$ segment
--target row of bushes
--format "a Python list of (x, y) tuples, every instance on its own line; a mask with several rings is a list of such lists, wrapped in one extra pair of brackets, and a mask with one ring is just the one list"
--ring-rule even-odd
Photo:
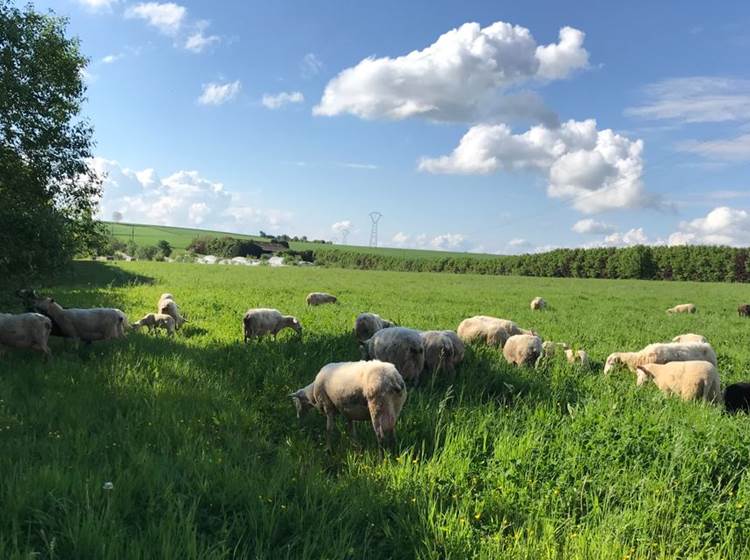
[(624, 248), (561, 249), (544, 253), (490, 257), (463, 256), (455, 257), (414, 258), (325, 248), (314, 250), (317, 264), (325, 266), (349, 268), (423, 272), (437, 272), (556, 277), (676, 280), (685, 281), (746, 282), (750, 281), (749, 261), (750, 249), (719, 246), (635, 246)]
[[(194, 238), (187, 248), (188, 252), (204, 255), (213, 255), (225, 258), (244, 257), (260, 258), (265, 254), (262, 246), (257, 242), (251, 240), (234, 238), (229, 236), (219, 237), (206, 236)], [(289, 261), (301, 260), (313, 263), (315, 257), (313, 251), (297, 251), (290, 249), (287, 241), (276, 239), (271, 243), (281, 249), (277, 254)]]

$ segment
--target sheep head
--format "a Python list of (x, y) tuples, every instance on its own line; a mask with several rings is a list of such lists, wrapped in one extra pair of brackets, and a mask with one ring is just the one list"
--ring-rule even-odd
[(641, 386), (646, 383), (653, 378), (652, 373), (647, 370), (644, 366), (638, 366), (636, 369), (637, 380), (636, 382), (637, 386)]
[(312, 392), (312, 383), (306, 387), (298, 390), (288, 395), (292, 400), (295, 406), (298, 419), (305, 415), (310, 409), (314, 407)]
[(609, 355), (606, 360), (603, 373), (606, 375), (614, 368), (623, 365), (623, 361), (621, 357), (620, 353), (616, 352)]

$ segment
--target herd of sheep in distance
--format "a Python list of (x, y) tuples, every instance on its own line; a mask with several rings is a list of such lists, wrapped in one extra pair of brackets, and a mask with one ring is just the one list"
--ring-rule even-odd
[[(561, 342), (544, 341), (536, 332), (521, 328), (514, 321), (487, 316), (475, 316), (462, 320), (456, 330), (421, 331), (396, 325), (374, 313), (361, 313), (355, 319), (353, 332), (359, 344), (362, 361), (330, 363), (322, 368), (310, 384), (290, 394), (298, 416), (314, 408), (326, 416), (326, 431), (329, 448), (336, 416), (344, 416), (351, 435), (356, 421), (370, 421), (380, 447), (395, 448), (395, 427), (407, 397), (407, 384), (416, 389), (424, 375), (443, 375), (452, 381), (464, 357), (466, 344), (483, 344), (501, 350), (506, 361), (517, 366), (533, 367), (558, 358), (584, 368), (591, 367), (587, 353)], [(30, 348), (51, 356), (48, 341), (50, 335), (74, 339), (86, 343), (124, 337), (129, 329), (147, 328), (151, 332), (161, 328), (171, 337), (186, 321), (171, 293), (162, 294), (153, 313), (149, 313), (131, 326), (124, 312), (113, 308), (76, 309), (63, 307), (53, 299), (39, 296), (32, 290), (19, 290), (17, 294), (30, 312), (19, 314), (0, 313), (0, 347)], [(618, 368), (626, 368), (636, 375), (637, 386), (652, 381), (663, 393), (687, 400), (701, 400), (711, 403), (723, 402), (728, 412), (750, 411), (750, 383), (738, 383), (728, 386), (722, 395), (715, 351), (704, 336), (684, 333), (667, 342), (653, 343), (636, 352), (613, 352), (604, 363), (604, 375)], [(288, 327), (301, 335), (302, 325), (297, 318), (268, 307), (247, 310), (243, 318), (244, 343), (268, 335), (275, 336)], [(336, 296), (315, 291), (305, 299), (309, 306), (337, 303)], [(696, 313), (695, 304), (681, 304), (669, 309), (667, 313)], [(547, 303), (538, 296), (530, 304), (531, 310), (544, 310)], [(750, 316), (750, 305), (744, 304), (738, 307), (739, 316)]]

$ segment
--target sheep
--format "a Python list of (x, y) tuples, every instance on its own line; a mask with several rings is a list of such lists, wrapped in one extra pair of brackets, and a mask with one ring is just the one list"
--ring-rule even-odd
[(121, 310), (114, 308), (92, 308), (88, 309), (64, 308), (51, 298), (36, 299), (33, 306), (41, 313), (49, 317), (59, 328), (63, 336), (70, 338), (77, 338), (88, 344), (94, 341), (106, 340), (124, 337), (129, 326), (128, 319)]
[(531, 301), (530, 306), (531, 310), (541, 310), (545, 308), (546, 308), (547, 303), (543, 298), (539, 297), (536, 297)]
[(455, 366), (463, 360), (465, 348), (463, 343), (453, 331), (425, 331), (420, 333), (424, 348), (424, 370), (430, 374), (434, 374), (441, 369), (445, 371), (451, 379), (455, 377)]
[(605, 363), (604, 374), (608, 374), (611, 369), (619, 365), (625, 365), (634, 373), (637, 366), (651, 363), (662, 364), (670, 362), (677, 362), (697, 360), (703, 360), (708, 361), (716, 365), (716, 355), (712, 347), (706, 343), (655, 343), (647, 346), (638, 352), (616, 352), (609, 355)]
[(637, 366), (636, 370), (637, 376), (637, 385), (640, 386), (652, 379), (662, 392), (667, 395), (674, 394), (679, 396), (684, 400), (704, 400), (711, 403), (718, 401), (721, 397), (719, 376), (715, 364), (707, 361), (697, 360), (675, 361), (664, 364), (649, 363)]
[(723, 399), (726, 411), (729, 413), (744, 412), (750, 412), (750, 383), (746, 382), (742, 382), (732, 384), (726, 387), (723, 394)]
[(510, 336), (523, 334), (536, 335), (533, 331), (521, 329), (517, 324), (512, 321), (486, 316), (475, 316), (464, 320), (460, 323), (457, 329), (458, 336), (465, 342), (470, 343), (478, 340), (492, 346), (502, 348), (507, 340)]
[(572, 349), (568, 348), (569, 349), (565, 349), (565, 354), (568, 364), (577, 364), (584, 368), (590, 368), (590, 363), (589, 356), (585, 350), (579, 350), (574, 352)]
[(566, 343), (562, 342), (544, 341), (542, 345), (542, 352), (544, 358), (552, 358), (556, 356), (559, 350), (566, 351), (571, 347)]
[(331, 294), (320, 292), (314, 292), (309, 294), (306, 298), (306, 302), (308, 306), (314, 306), (331, 303), (337, 303), (337, 298)]
[(672, 342), (681, 343), (708, 343), (707, 339), (703, 336), (698, 334), (689, 333), (676, 336), (672, 340)]
[(683, 304), (677, 305), (665, 311), (669, 314), (682, 313), (695, 313), (697, 309), (695, 305), (691, 303)]
[(302, 332), (302, 326), (296, 317), (288, 315), (282, 315), (277, 309), (257, 308), (248, 310), (243, 317), (244, 333), (244, 342), (247, 343), (250, 338), (271, 334), (275, 338), (278, 333), (285, 328), (292, 328), (299, 336)]
[(746, 317), (750, 316), (750, 304), (742, 304), (740, 305), (739, 305), (737, 310), (738, 312), (738, 316), (742, 316)]
[(179, 307), (174, 300), (174, 298), (171, 293), (163, 293), (161, 296), (157, 304), (157, 313), (169, 315), (175, 320), (175, 327), (178, 331), (182, 325), (188, 322), (181, 314)]
[(153, 332), (157, 329), (160, 328), (165, 330), (169, 336), (173, 336), (175, 333), (175, 321), (172, 316), (165, 314), (159, 314), (149, 313), (132, 325), (134, 329), (138, 329), (142, 327), (147, 327), (149, 332)]
[(354, 438), (354, 421), (371, 421), (381, 452), (385, 445), (395, 451), (396, 443), (395, 426), (406, 399), (407, 393), (404, 379), (393, 364), (377, 360), (369, 361), (329, 363), (320, 370), (311, 384), (290, 394), (293, 401), (299, 418), (313, 407), (326, 416), (326, 432), (328, 448), (331, 449), (331, 439), (336, 415), (340, 414), (346, 418), (348, 431)]
[(425, 358), (423, 342), (419, 332), (415, 330), (402, 327), (394, 327), (378, 331), (369, 339), (359, 344), (362, 358), (366, 360), (373, 359), (380, 360), (394, 364), (405, 381), (418, 385), (420, 375), (424, 367)]
[(4, 346), (16, 348), (29, 348), (43, 352), (48, 359), (52, 355), (48, 345), (48, 341), (52, 327), (52, 320), (39, 313), (30, 313), (14, 314), (0, 313), (0, 354)]
[(377, 331), (395, 326), (395, 323), (384, 319), (378, 315), (373, 313), (361, 313), (356, 317), (354, 327), (354, 333), (358, 341), (363, 342), (373, 336)]
[(538, 336), (526, 334), (510, 336), (503, 347), (503, 354), (507, 362), (518, 366), (531, 365), (536, 365), (537, 361), (543, 354), (542, 339)]

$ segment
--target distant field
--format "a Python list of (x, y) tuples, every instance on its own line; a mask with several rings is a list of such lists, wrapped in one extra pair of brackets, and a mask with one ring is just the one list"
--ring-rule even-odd
[[(15, 351), (0, 358), (0, 558), (193, 559), (499, 559), (503, 560), (750, 559), (750, 418), (726, 416), (719, 407), (665, 398), (653, 385), (637, 389), (631, 373), (601, 375), (602, 361), (613, 350), (629, 350), (685, 332), (704, 333), (716, 348), (723, 384), (750, 378), (749, 320), (737, 316), (736, 304), (747, 299), (744, 285), (478, 276), (308, 268), (232, 267), (141, 262), (115, 264), (79, 261), (64, 279), (39, 287), (68, 307), (117, 305), (133, 320), (153, 309), (160, 293), (172, 292), (191, 322), (174, 338), (132, 332), (126, 339), (94, 344), (85, 360), (59, 340), (52, 340), (54, 358), (48, 364), (34, 353)], [(397, 455), (379, 460), (371, 427), (361, 423), (356, 444), (341, 430), (333, 455), (324, 450), (325, 418), (314, 412), (299, 422), (287, 393), (309, 383), (323, 364), (360, 357), (351, 329), (355, 315), (369, 309), (415, 329), (455, 328), (462, 318), (480, 313), (510, 318), (554, 341), (566, 341), (589, 351), (595, 369), (583, 372), (558, 361), (537, 370), (509, 367), (495, 348), (471, 346), (452, 386), (442, 378), (411, 391), (398, 424), (399, 446)], [(301, 338), (289, 332), (245, 346), (241, 341), (241, 314), (252, 306), (275, 307), (298, 316), (304, 328)], [(314, 289), (338, 294), (341, 304), (308, 308), (303, 297)], [(698, 305), (696, 315), (667, 316), (665, 308), (688, 301)], [(532, 313), (527, 303), (538, 294), (549, 300), (550, 309)], [(0, 293), (1, 310), (19, 310), (9, 289)]]

